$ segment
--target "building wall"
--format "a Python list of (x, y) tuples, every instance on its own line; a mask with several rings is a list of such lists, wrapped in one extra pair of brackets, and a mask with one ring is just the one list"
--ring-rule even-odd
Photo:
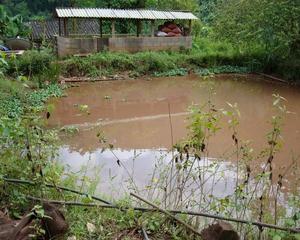
[(82, 54), (86, 54), (98, 52), (105, 50), (113, 51), (132, 52), (144, 51), (151, 50), (155, 51), (158, 50), (166, 50), (171, 49), (176, 50), (182, 48), (192, 48), (192, 36), (178, 37), (135, 37), (105, 38), (93, 37), (87, 38), (75, 37), (61, 37), (57, 36), (57, 46), (58, 56), (61, 57), (69, 55)]
[(189, 37), (146, 37), (124, 38), (109, 38), (109, 42), (108, 47), (110, 51), (121, 51), (134, 52), (150, 50), (155, 50), (180, 49), (181, 47), (186, 48), (191, 48), (192, 46), (192, 37), (188, 36)]
[(94, 53), (98, 51), (98, 43), (97, 38), (75, 38), (57, 37), (57, 48), (58, 56), (61, 57), (69, 55), (79, 54), (83, 54)]

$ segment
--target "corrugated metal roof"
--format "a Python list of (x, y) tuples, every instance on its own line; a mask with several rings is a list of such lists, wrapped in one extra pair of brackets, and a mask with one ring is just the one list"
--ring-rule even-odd
[(95, 13), (96, 12), (98, 17), (101, 16), (103, 17), (101, 18), (114, 18), (116, 17), (112, 9), (95, 9)]
[(155, 16), (153, 15), (153, 11), (149, 10), (138, 10), (143, 19), (155, 19)]
[(172, 11), (170, 12), (175, 18), (176, 19), (198, 19), (197, 17), (190, 12), (182, 12)]
[(154, 10), (152, 11), (151, 11), (154, 17), (154, 19), (169, 19), (165, 13), (163, 12), (165, 11), (158, 11)]
[(123, 18), (124, 19), (129, 18), (129, 13), (128, 15), (127, 11), (123, 10), (113, 10), (114, 14), (115, 14), (116, 18)]
[(160, 11), (156, 10), (134, 9), (113, 9), (91, 8), (57, 8), (56, 13), (59, 18), (105, 18), (128, 19), (143, 19), (152, 20), (156, 19), (159, 20), (174, 20), (178, 19), (185, 20), (190, 20), (199, 19), (195, 15), (190, 12), (178, 11)]

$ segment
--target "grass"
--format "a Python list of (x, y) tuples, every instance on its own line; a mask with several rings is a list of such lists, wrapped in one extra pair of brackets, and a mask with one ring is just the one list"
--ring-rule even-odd
[(183, 49), (179, 51), (142, 52), (131, 54), (125, 53), (103, 52), (92, 55), (85, 58), (75, 57), (71, 57), (63, 60), (61, 70), (63, 75), (67, 77), (78, 76), (90, 76), (94, 77), (104, 75), (127, 71), (135, 74), (132, 75), (143, 75), (166, 76), (185, 75), (188, 70), (195, 70), (199, 68), (212, 68), (218, 66), (229, 65), (241, 67), (246, 67), (252, 70), (255, 70), (259, 68), (259, 64), (255, 65), (251, 59), (257, 59), (260, 61), (263, 57), (260, 52), (250, 53), (242, 53), (228, 44), (224, 43), (212, 43), (206, 39), (195, 41), (192, 50)]
[(242, 50), (228, 43), (224, 42), (213, 41), (209, 39), (195, 39), (191, 50), (183, 49), (179, 51), (142, 52), (132, 54), (124, 53), (103, 52), (92, 55), (85, 58), (75, 57), (66, 58), (62, 63), (61, 72), (65, 77), (82, 76), (96, 77), (111, 74), (119, 73), (124, 71), (128, 72), (133, 76), (147, 75), (162, 76), (181, 76), (187, 73), (187, 69), (197, 71), (200, 69), (215, 69), (213, 73), (228, 73), (228, 67), (225, 68), (221, 66), (232, 66), (236, 68), (233, 72), (241, 72), (236, 69), (240, 67), (242, 72), (255, 71), (276, 74), (292, 82), (297, 82), (299, 79), (299, 59), (295, 58), (289, 59), (284, 59), (278, 57), (271, 61), (262, 48), (258, 46), (253, 46)]
[(5, 68), (5, 72), (10, 76), (26, 78), (40, 87), (46, 82), (54, 82), (58, 80), (59, 75), (66, 77), (98, 77), (127, 72), (129, 76), (138, 77), (142, 75), (165, 76), (182, 76), (191, 71), (198, 72), (220, 73), (237, 72), (243, 73), (257, 71), (278, 75), (291, 82), (297, 82), (300, 76), (299, 67), (300, 62), (296, 55), (288, 59), (284, 59), (279, 56), (268, 57), (261, 46), (248, 46), (247, 49), (240, 49), (228, 43), (205, 38), (195, 38), (192, 49), (180, 49), (179, 51), (139, 52), (133, 54), (118, 52), (109, 52), (105, 51), (88, 56), (84, 58), (80, 57), (68, 57), (58, 62), (51, 50), (45, 49), (40, 51), (32, 50), (19, 57), (14, 56), (6, 60), (9, 64)]
[[(131, 209), (124, 211), (109, 209), (87, 209), (83, 207), (68, 207), (68, 217), (73, 224), (71, 224), (69, 236), (75, 236), (79, 239), (115, 239), (124, 232), (124, 237), (128, 236), (128, 239), (137, 239), (129, 237), (138, 236), (141, 240), (141, 228), (143, 227), (147, 229), (147, 233), (151, 239), (166, 239), (165, 236), (172, 236), (172, 232), (173, 230), (168, 220), (163, 216), (157, 213), (146, 213), (136, 212)], [(95, 227), (95, 231), (89, 231), (87, 225), (92, 223)], [(188, 239), (188, 236), (181, 235), (180, 239)], [(135, 228), (136, 230), (135, 234), (130, 234)], [(166, 234), (169, 230), (170, 233)], [(79, 219), (76, 221), (73, 219)]]

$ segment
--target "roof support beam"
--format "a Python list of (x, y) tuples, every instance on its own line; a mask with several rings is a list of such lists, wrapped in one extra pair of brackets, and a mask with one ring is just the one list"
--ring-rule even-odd
[(151, 20), (151, 37), (154, 37), (155, 31), (155, 20)]
[(103, 34), (103, 30), (102, 27), (103, 29), (102, 23), (102, 19), (99, 19), (99, 28), (100, 36), (102, 39)]
[(61, 21), (61, 18), (58, 18), (59, 32), (59, 36), (62, 36)]
[(139, 37), (141, 33), (142, 27), (142, 21), (141, 20), (137, 20), (137, 37)]
[(68, 36), (68, 19), (66, 18), (63, 19), (64, 29), (64, 36)]
[(190, 36), (192, 32), (192, 20), (189, 20), (189, 28), (188, 35)]
[(77, 34), (77, 20), (78, 19), (74, 18), (72, 20), (72, 34)]
[(113, 38), (115, 38), (115, 19), (112, 19), (111, 24), (112, 39)]

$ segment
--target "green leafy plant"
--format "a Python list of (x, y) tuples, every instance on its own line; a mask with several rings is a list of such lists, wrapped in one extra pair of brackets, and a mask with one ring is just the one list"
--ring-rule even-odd
[(20, 57), (12, 59), (9, 63), (10, 65), (9, 73), (16, 73), (20, 75), (33, 76), (31, 75), (41, 74), (46, 71), (48, 71), (51, 65), (51, 63), (54, 59), (54, 57), (51, 53), (49, 49), (46, 49), (41, 51), (33, 50), (27, 51), (22, 55)]
[(241, 73), (245, 74), (250, 72), (250, 69), (246, 67), (230, 66), (216, 66), (218, 67), (206, 68), (202, 68), (196, 69), (195, 73), (201, 76), (208, 76), (213, 74), (228, 73)]
[(3, 5), (1, 5), (0, 8), (0, 35), (6, 37), (7, 37), (27, 36), (29, 32), (29, 28), (24, 25), (22, 16), (18, 15), (14, 16), (15, 17), (10, 17), (5, 10)]
[(7, 71), (8, 65), (7, 61), (5, 59), (5, 53), (0, 52), (0, 76), (3, 76), (6, 71)]
[(168, 71), (160, 72), (155, 72), (154, 71), (153, 76), (158, 77), (162, 77), (179, 76), (184, 76), (188, 74), (188, 70), (185, 68), (180, 68), (172, 70)]

